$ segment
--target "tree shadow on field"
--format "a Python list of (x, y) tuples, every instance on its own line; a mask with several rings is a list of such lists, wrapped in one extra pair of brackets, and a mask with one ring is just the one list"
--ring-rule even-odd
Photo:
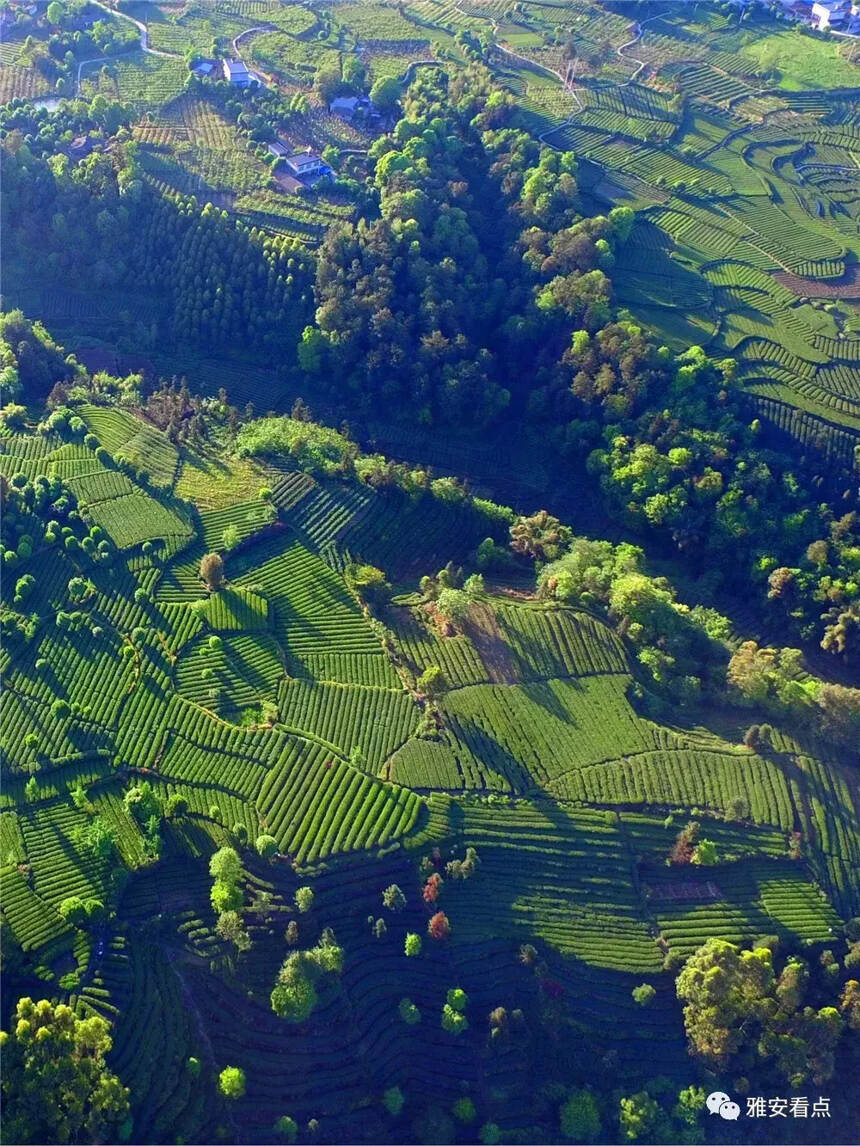
[[(273, 698), (277, 690), (278, 680), (270, 681), (255, 662), (250, 659), (249, 651), (238, 648), (228, 640), (225, 644), (225, 667), (240, 684), (247, 684), (258, 694)], [(256, 646), (265, 648), (274, 658), (280, 667), (274, 640), (270, 642), (260, 638), (251, 638)]]
[(462, 738), (476, 760), (486, 771), (498, 774), (508, 780), (515, 794), (519, 795), (535, 789), (536, 782), (522, 762), (518, 759), (475, 721), (469, 718), (458, 717), (457, 722)]

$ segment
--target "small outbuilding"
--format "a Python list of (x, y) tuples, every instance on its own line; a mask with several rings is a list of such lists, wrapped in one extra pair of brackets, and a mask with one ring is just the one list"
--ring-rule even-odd
[(359, 102), (358, 97), (337, 97), (330, 102), (329, 108), (330, 113), (346, 119), (351, 119), (357, 109)]
[(287, 158), (290, 154), (290, 148), (279, 140), (275, 140), (267, 145), (268, 152), (278, 160)]

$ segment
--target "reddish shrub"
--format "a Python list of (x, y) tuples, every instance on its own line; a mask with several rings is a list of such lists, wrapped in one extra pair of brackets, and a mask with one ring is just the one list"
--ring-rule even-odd
[(443, 940), (448, 938), (451, 932), (451, 927), (447, 916), (442, 912), (438, 912), (428, 921), (428, 933), (434, 940)]
[(423, 898), (426, 903), (435, 903), (438, 897), (442, 887), (443, 881), (439, 874), (434, 873), (427, 880), (423, 889)]

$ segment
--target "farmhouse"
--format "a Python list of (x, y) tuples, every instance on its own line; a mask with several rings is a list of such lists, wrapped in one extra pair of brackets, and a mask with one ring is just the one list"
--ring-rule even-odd
[(275, 140), (267, 145), (268, 152), (278, 160), (288, 157), (290, 153), (290, 149), (284, 143), (279, 140)]
[(216, 62), (209, 60), (202, 60), (191, 69), (193, 73), (199, 77), (204, 78), (211, 76), (217, 68)]
[(816, 0), (811, 9), (811, 20), (813, 25), (822, 31), (831, 28), (842, 28), (849, 19), (851, 14), (851, 5), (850, 0)]
[(223, 67), (225, 79), (232, 85), (243, 88), (249, 87), (256, 77), (251, 74), (242, 60), (225, 59), (223, 62)]
[(309, 151), (290, 155), (285, 157), (286, 166), (295, 176), (300, 178), (314, 176), (329, 171), (321, 158), (310, 150)]

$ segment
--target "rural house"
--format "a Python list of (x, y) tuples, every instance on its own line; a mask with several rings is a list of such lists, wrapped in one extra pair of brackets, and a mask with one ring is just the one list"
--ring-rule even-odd
[(285, 160), (286, 166), (296, 177), (303, 178), (321, 174), (329, 170), (321, 158), (310, 150), (287, 156)]
[(225, 59), (223, 62), (223, 67), (225, 79), (232, 85), (243, 88), (249, 87), (252, 81), (256, 79), (248, 70), (244, 62), (240, 60)]
[(811, 16), (813, 25), (822, 31), (832, 28), (842, 28), (851, 16), (851, 5), (850, 0), (816, 0), (811, 9)]

